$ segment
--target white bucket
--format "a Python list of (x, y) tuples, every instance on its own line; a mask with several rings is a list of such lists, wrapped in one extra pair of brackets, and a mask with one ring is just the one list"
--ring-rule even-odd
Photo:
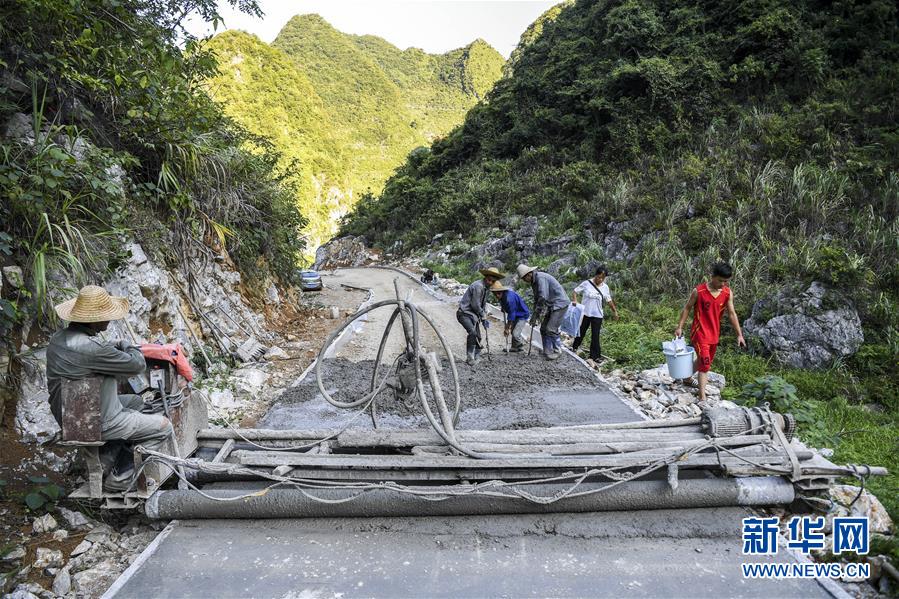
[(670, 376), (675, 379), (685, 379), (692, 376), (694, 371), (694, 349), (688, 345), (685, 353), (673, 354), (665, 352), (665, 355), (669, 373)]

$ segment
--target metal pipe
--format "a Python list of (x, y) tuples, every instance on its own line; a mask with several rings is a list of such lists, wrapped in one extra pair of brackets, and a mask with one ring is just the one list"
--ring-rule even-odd
[[(243, 485), (203, 491), (214, 499), (210, 499), (195, 491), (174, 490), (160, 491), (151, 496), (145, 504), (146, 516), (156, 519), (214, 518), (291, 518), (447, 516), (609, 511), (652, 509), (675, 509), (705, 507), (782, 505), (791, 503), (795, 496), (793, 486), (780, 477), (754, 477), (743, 479), (682, 479), (674, 492), (666, 480), (628, 482), (601, 492), (560, 499), (550, 504), (535, 503), (522, 498), (500, 497), (474, 494), (449, 496), (443, 500), (437, 501), (387, 488), (377, 488), (364, 491), (341, 489), (300, 490), (284, 488), (268, 490), (265, 494), (236, 501), (227, 500), (263, 487), (256, 485)], [(527, 492), (547, 497), (570, 488), (570, 485), (526, 485)], [(585, 483), (576, 488), (578, 492), (599, 488), (604, 485)], [(428, 487), (429, 491), (444, 489), (459, 492), (460, 486), (452, 487)], [(329, 501), (345, 501), (341, 503), (326, 503), (312, 499), (309, 495)], [(359, 494), (354, 500), (345, 500)]]

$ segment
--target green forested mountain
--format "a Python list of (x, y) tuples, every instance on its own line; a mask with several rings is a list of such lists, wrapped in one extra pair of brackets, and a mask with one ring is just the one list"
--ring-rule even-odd
[(379, 193), (384, 182), (414, 147), (428, 144), (461, 123), (467, 110), (483, 97), (500, 75), (504, 59), (482, 40), (442, 55), (431, 55), (415, 48), (402, 51), (379, 37), (344, 35), (317, 15), (302, 15), (290, 19), (271, 46), (244, 32), (227, 31), (208, 42), (219, 58), (221, 72), (208, 82), (212, 95), (224, 104), (227, 113), (252, 132), (269, 138), (281, 153), (284, 170), (297, 179), (300, 190), (299, 204), (309, 223), (305, 231), (310, 251), (334, 234), (337, 220), (366, 192)]
[(729, 258), (746, 251), (739, 263), (756, 283), (820, 276), (894, 291), (899, 287), (896, 246), (899, 140), (896, 117), (899, 74), (899, 44), (895, 3), (884, 0), (833, 2), (774, 0), (697, 0), (673, 4), (657, 0), (582, 0), (566, 5), (523, 36), (511, 76), (499, 81), (486, 101), (471, 109), (463, 125), (425, 152), (415, 152), (390, 181), (379, 199), (364, 202), (346, 222), (345, 232), (377, 232), (374, 241), (385, 245), (402, 238), (406, 248), (421, 247), (440, 231), (472, 232), (496, 226), (508, 215), (547, 217), (555, 231), (603, 233), (610, 223), (627, 221), (632, 244), (651, 234), (657, 249), (645, 272), (665, 271), (651, 286), (661, 291), (682, 290), (711, 255)]
[(308, 222), (305, 233), (310, 240), (309, 250), (315, 251), (315, 241), (329, 237), (334, 216), (346, 211), (345, 191), (350, 188), (349, 164), (346, 140), (333, 130), (334, 119), (308, 79), (283, 53), (263, 42), (254, 35), (239, 31), (227, 31), (213, 38), (207, 46), (218, 57), (219, 67), (218, 74), (209, 84), (210, 94), (224, 106), (225, 112), (249, 130), (268, 139), (281, 152), (280, 167), (294, 182), (298, 193), (298, 205)]
[[(415, 151), (387, 183), (381, 196), (361, 201), (342, 227), (344, 234), (364, 234), (375, 245), (429, 256), (424, 264), (444, 274), (471, 281), (479, 264), (499, 263), (510, 269), (518, 259), (554, 271), (567, 286), (601, 262), (608, 265), (622, 319), (603, 324), (603, 352), (614, 359), (612, 368), (637, 369), (659, 364), (659, 343), (671, 336), (683, 300), (717, 258), (731, 261), (736, 271), (731, 284), (741, 320), (752, 316), (787, 329), (795, 314), (782, 317), (765, 298), (796, 298), (814, 281), (834, 290), (842, 303), (808, 305), (812, 319), (840, 304), (858, 313), (865, 340), (857, 352), (833, 362), (828, 370), (809, 372), (788, 367), (761, 351), (738, 351), (726, 325), (714, 368), (726, 376), (725, 398), (753, 403), (752, 389), (779, 380), (793, 397), (779, 408), (802, 413), (801, 438), (836, 450), (835, 459), (897, 465), (895, 440), (899, 431), (899, 121), (899, 21), (894, 0), (576, 0), (552, 12), (525, 33), (504, 78), (468, 114), (463, 125), (425, 151)], [(871, 483), (894, 516), (899, 513), (895, 476)], [(812, 347), (822, 335), (801, 341)]]

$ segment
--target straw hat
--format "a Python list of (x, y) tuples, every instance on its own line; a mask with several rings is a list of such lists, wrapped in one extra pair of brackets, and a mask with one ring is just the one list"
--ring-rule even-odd
[(537, 270), (537, 267), (531, 267), (525, 264), (519, 264), (517, 268), (517, 273), (518, 277), (523, 279), (526, 275)]
[(129, 312), (129, 301), (125, 298), (112, 296), (102, 287), (91, 285), (87, 285), (80, 290), (77, 297), (57, 305), (55, 309), (60, 318), (68, 322), (91, 323), (109, 321), (121, 319)]
[(493, 277), (498, 279), (502, 279), (506, 277), (506, 274), (500, 272), (497, 268), (493, 267), (488, 267), (490, 268), (479, 269), (480, 274), (486, 277), (488, 276)]
[(504, 286), (501, 282), (497, 281), (490, 286), (489, 291), (494, 292), (508, 291), (511, 288)]

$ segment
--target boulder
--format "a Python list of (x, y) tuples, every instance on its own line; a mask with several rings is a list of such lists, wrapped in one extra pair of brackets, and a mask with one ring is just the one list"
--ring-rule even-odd
[(1, 556), (0, 557), (0, 564), (8, 564), (20, 561), (26, 556), (27, 552), (24, 546), (21, 545), (14, 547)]
[(232, 372), (232, 380), (237, 390), (247, 395), (252, 396), (258, 395), (263, 389), (268, 381), (270, 375), (263, 370), (250, 366), (244, 366)]
[(75, 591), (80, 595), (85, 596), (98, 597), (102, 595), (106, 590), (118, 577), (121, 571), (114, 559), (108, 558), (96, 564), (92, 567), (79, 572), (72, 576), (72, 585)]
[(613, 222), (608, 225), (602, 242), (604, 254), (608, 260), (612, 260), (621, 261), (626, 259), (630, 252), (630, 247), (623, 237), (623, 235), (628, 229), (630, 224), (627, 220), (623, 222)]
[(53, 531), (58, 527), (57, 522), (53, 516), (49, 514), (46, 514), (35, 519), (32, 524), (32, 529), (35, 534), (41, 534)]
[(63, 568), (58, 571), (54, 578), (52, 585), (52, 590), (55, 595), (60, 596), (65, 596), (71, 591), (72, 583), (69, 568)]
[(870, 533), (891, 534), (893, 530), (893, 523), (888, 513), (878, 498), (868, 491), (852, 485), (835, 485), (830, 488), (829, 493), (835, 507), (830, 515), (844, 517), (868, 517)]
[(65, 562), (62, 551), (42, 547), (38, 547), (36, 551), (36, 558), (32, 566), (37, 569), (41, 569), (51, 567), (57, 568), (62, 566)]
[(367, 263), (371, 258), (365, 238), (361, 236), (345, 236), (330, 240), (318, 248), (315, 255), (314, 269), (319, 270), (350, 266), (359, 266)]
[(521, 258), (524, 259), (533, 255), (536, 237), (539, 227), (539, 223), (537, 218), (532, 216), (525, 218), (522, 224), (515, 233), (515, 248), (519, 253)]
[(93, 543), (86, 540), (82, 540), (72, 551), (70, 554), (70, 558), (74, 558), (88, 551), (92, 547)]
[(219, 410), (223, 410), (228, 411), (237, 409), (241, 406), (241, 402), (237, 400), (232, 390), (226, 388), (222, 389), (214, 388), (205, 390), (204, 389), (211, 404)]
[(23, 141), (30, 145), (34, 144), (34, 129), (31, 117), (23, 113), (14, 113), (7, 122), (4, 131), (5, 137), (15, 140)]
[(543, 242), (534, 246), (534, 253), (541, 256), (549, 256), (561, 254), (574, 240), (576, 236), (570, 235), (566, 235), (561, 237)]
[(2, 268), (3, 277), (13, 289), (21, 289), (24, 285), (24, 277), (22, 269), (20, 266), (10, 265)]
[(274, 283), (270, 283), (266, 290), (266, 294), (264, 300), (266, 304), (271, 305), (278, 305), (281, 301), (279, 292), (277, 288)]
[(91, 528), (91, 522), (81, 512), (70, 510), (59, 505), (57, 512), (65, 523), (67, 528), (74, 530), (86, 530)]
[(39, 599), (47, 592), (41, 586), (35, 583), (21, 583), (11, 593), (4, 595), (4, 599)]
[(20, 385), (15, 417), (16, 427), (23, 442), (43, 444), (53, 438), (59, 431), (59, 427), (50, 410), (46, 379), (45, 350), (39, 350), (22, 359), (22, 379)]
[(563, 276), (569, 273), (576, 262), (576, 258), (573, 256), (564, 256), (547, 265), (546, 272), (556, 277)]
[(826, 287), (822, 283), (814, 282), (807, 288), (784, 288), (777, 295), (755, 302), (751, 316), (744, 324), (745, 333), (759, 342), (766, 353), (774, 356), (781, 362), (792, 367), (813, 369), (827, 367), (836, 360), (850, 356), (856, 352), (864, 340), (860, 317), (851, 302), (842, 294)]
[(581, 279), (587, 279), (591, 278), (595, 275), (596, 271), (599, 266), (603, 265), (603, 262), (596, 260), (590, 260), (582, 266), (577, 269), (577, 276)]

